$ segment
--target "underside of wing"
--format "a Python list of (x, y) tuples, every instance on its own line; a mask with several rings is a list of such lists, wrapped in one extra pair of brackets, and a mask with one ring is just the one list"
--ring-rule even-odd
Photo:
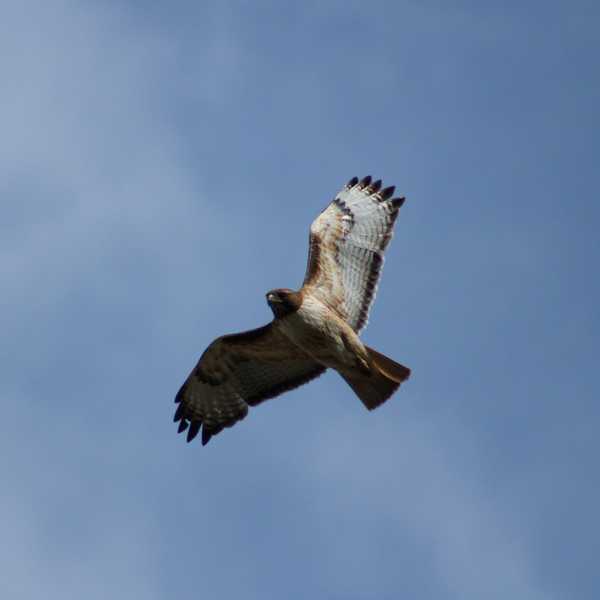
[(321, 375), (326, 369), (296, 347), (292, 346), (272, 323), (264, 327), (239, 334), (224, 336), (214, 341), (207, 349), (177, 394), (175, 401), (178, 405), (174, 420), (179, 423), (179, 432), (188, 431), (187, 438), (190, 442), (202, 428), (202, 445), (207, 444), (211, 437), (245, 417), (249, 407), (299, 386)]
[(357, 332), (367, 325), (370, 306), (374, 300), (384, 259), (384, 252), (393, 234), (393, 227), (404, 198), (393, 198), (394, 187), (383, 188), (380, 180), (373, 182), (369, 175), (363, 179), (353, 178), (311, 225), (309, 244), (309, 258), (303, 289), (316, 296), (339, 314)]

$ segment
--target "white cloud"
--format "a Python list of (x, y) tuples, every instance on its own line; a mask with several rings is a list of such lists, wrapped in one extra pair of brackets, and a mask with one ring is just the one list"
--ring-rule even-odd
[[(468, 599), (517, 597), (545, 600), (549, 597), (537, 575), (519, 525), (507, 509), (484, 489), (478, 471), (483, 466), (475, 462), (476, 449), (468, 446), (470, 437), (445, 424), (437, 424), (429, 417), (426, 422), (397, 407), (382, 408), (380, 414), (364, 415), (369, 423), (346, 417), (337, 429), (328, 429), (315, 451), (314, 463), (318, 468), (319, 480), (315, 485), (324, 519), (322, 526), (327, 533), (320, 542), (329, 546), (330, 563), (326, 565), (327, 573), (336, 575), (339, 588), (349, 593), (363, 585), (365, 593), (384, 595), (390, 589), (401, 589), (404, 582), (404, 570), (410, 568), (412, 559), (404, 554), (415, 547), (425, 548), (431, 579), (451, 597)], [(351, 523), (350, 527), (330, 531), (332, 514), (336, 522)], [(334, 496), (340, 503), (333, 507), (321, 504)], [(371, 539), (362, 548), (355, 539)], [(369, 443), (364, 443), (363, 430), (368, 430)]]
[[(3, 349), (2, 397), (9, 408), (3, 427), (4, 482), (14, 496), (4, 498), (3, 590), (12, 598), (57, 597), (153, 597), (157, 594), (154, 534), (156, 527), (135, 492), (111, 488), (123, 473), (119, 469), (103, 468), (101, 456), (109, 463), (125, 455), (129, 434), (113, 430), (114, 439), (91, 457), (87, 426), (92, 424), (97, 404), (107, 401), (92, 381), (76, 392), (67, 381), (90, 372), (107, 373), (105, 393), (111, 393), (112, 411), (121, 410), (124, 400), (115, 389), (127, 369), (141, 367), (132, 356), (130, 334), (112, 330), (129, 317), (143, 320), (145, 314), (162, 312), (156, 328), (175, 318), (183, 298), (174, 289), (196, 264), (198, 248), (219, 237), (219, 215), (212, 213), (202, 189), (202, 173), (192, 173), (183, 165), (165, 99), (172, 90), (169, 71), (177, 49), (158, 33), (133, 27), (124, 12), (102, 8), (99, 3), (23, 2), (5, 8), (0, 26), (0, 69), (3, 85), (3, 108), (0, 114), (0, 169), (3, 173), (3, 220), (0, 265), (3, 292), (2, 331), (12, 345)], [(28, 435), (12, 424), (22, 419), (36, 420)], [(62, 523), (51, 537), (44, 530), (55, 521)], [(111, 331), (118, 344), (103, 343), (102, 336)], [(98, 480), (81, 480), (82, 475), (91, 472)], [(188, 298), (187, 311), (199, 310)], [(92, 366), (103, 347), (105, 357)], [(189, 295), (199, 285), (190, 281)], [(127, 414), (126, 424), (139, 416)], [(89, 536), (80, 527), (90, 527)]]
[[(481, 473), (495, 464), (469, 444), (485, 435), (480, 414), (469, 433), (428, 413), (420, 419), (408, 408), (413, 390), (446, 390), (439, 376), (420, 379), (414, 351), (469, 374), (467, 351), (494, 375), (499, 365), (478, 349), (509, 350), (523, 360), (522, 331), (491, 340), (482, 324), (505, 327), (509, 320), (492, 318), (512, 290), (525, 288), (547, 248), (520, 212), (521, 227), (481, 218), (479, 190), (491, 205), (503, 204), (491, 188), (506, 189), (508, 179), (473, 171), (472, 150), (463, 147), (445, 97), (395, 71), (406, 66), (426, 78), (431, 54), (449, 61), (458, 56), (432, 38), (425, 58), (410, 52), (423, 37), (423, 18), (403, 23), (413, 42), (371, 35), (372, 46), (357, 45), (354, 25), (336, 12), (308, 37), (291, 17), (279, 20), (278, 11), (201, 6), (190, 23), (180, 14), (173, 27), (121, 3), (59, 2), (12, 2), (0, 23), (2, 219), (0, 225), (1, 331), (8, 343), (0, 347), (4, 409), (0, 440), (7, 521), (2, 559), (10, 597), (64, 596), (169, 597), (199, 574), (201, 592), (261, 597), (298, 576), (297, 596), (314, 587), (348, 597), (383, 597), (432, 578), (432, 590), (457, 598), (544, 597), (539, 570), (548, 578), (548, 563), (528, 546), (572, 501), (556, 492), (556, 468), (546, 476), (560, 511), (541, 508), (536, 526), (526, 522), (541, 496), (502, 478), (504, 504), (487, 489)], [(223, 294), (229, 277), (245, 290), (262, 277), (289, 277), (290, 256), (303, 268), (305, 246), (272, 244), (296, 234), (302, 241), (314, 207), (322, 208), (319, 167), (328, 180), (366, 163), (411, 176), (415, 201), (392, 250), (402, 262), (387, 267), (375, 321), (366, 336), (378, 347), (402, 348), (399, 358), (415, 368), (417, 378), (386, 406), (369, 416), (333, 374), (250, 413), (249, 420), (204, 448), (185, 445), (170, 423), (171, 398), (188, 366), (174, 354), (200, 352), (204, 340), (244, 324), (238, 293)], [(197, 159), (214, 149), (223, 187), (245, 184), (235, 209), (214, 194)], [(489, 151), (485, 159), (503, 167), (505, 158), (470, 119), (465, 129)], [(251, 219), (270, 219), (276, 233), (257, 242)], [(433, 26), (454, 39), (457, 23), (441, 13)], [(473, 100), (464, 78), (451, 90), (461, 102)], [(262, 303), (244, 302), (244, 309), (259, 318), (268, 314)], [(550, 436), (536, 450), (545, 458), (562, 433)], [(494, 432), (495, 453), (502, 454), (505, 421)], [(462, 382), (455, 386), (473, 406), (479, 399)], [(499, 398), (497, 387), (486, 404), (492, 422)], [(393, 316), (401, 317), (405, 341), (396, 341)], [(389, 84), (390, 104), (371, 101)], [(487, 78), (481, 86), (485, 98), (499, 89)], [(220, 236), (226, 209), (231, 236)], [(523, 402), (518, 394), (502, 405), (511, 409)], [(546, 372), (538, 377), (539, 390), (547, 390)], [(232, 270), (217, 253), (230, 251)], [(524, 332), (534, 310), (522, 312)], [(503, 258), (490, 265), (491, 246)], [(399, 315), (409, 303), (421, 312)], [(447, 140), (437, 129), (451, 124)], [(530, 410), (543, 413), (547, 405), (540, 402)], [(428, 570), (411, 578), (409, 568)], [(506, 276), (518, 268), (521, 280)], [(561, 560), (568, 551), (553, 549)], [(273, 170), (267, 186), (263, 172)]]
[[(159, 286), (145, 292), (144, 302), (152, 302), (177, 285), (183, 272), (198, 268), (198, 255), (207, 258), (202, 248), (220, 246), (221, 213), (211, 210), (203, 191), (202, 174), (183, 165), (179, 142), (174, 133), (172, 113), (179, 97), (174, 90), (178, 79), (170, 74), (180, 55), (176, 40), (149, 28), (133, 27), (126, 12), (102, 8), (97, 3), (15, 3), (4, 15), (1, 31), (0, 69), (3, 81), (3, 109), (0, 115), (0, 164), (3, 172), (4, 222), (0, 263), (8, 310), (3, 313), (8, 325), (15, 326), (14, 312), (56, 306), (76, 288), (96, 289), (96, 294), (115, 294), (136, 271), (153, 270), (162, 273)], [(207, 38), (205, 52), (198, 57), (207, 63), (233, 60), (231, 39), (224, 50), (219, 40), (228, 38), (217, 31)], [(197, 71), (204, 74), (196, 87), (213, 96), (221, 92), (223, 83), (209, 75), (221, 68), (207, 69), (200, 63)], [(208, 274), (211, 262), (201, 265)]]
[[(44, 509), (48, 498), (43, 496), (43, 489), (38, 489), (39, 496), (24, 502), (24, 497), (16, 498), (6, 494), (1, 503), (4, 522), (2, 547), (0, 557), (4, 566), (2, 589), (4, 595), (15, 599), (44, 597), (48, 598), (75, 597), (97, 598), (114, 597), (135, 597), (152, 598), (157, 597), (156, 551), (151, 527), (143, 506), (128, 504), (121, 499), (120, 515), (96, 502), (90, 505), (78, 507), (75, 499), (70, 499), (60, 507), (53, 507), (55, 520), (53, 536), (44, 531), (49, 525)], [(80, 485), (61, 490), (63, 495), (78, 493), (83, 501), (90, 500)], [(73, 510), (80, 510), (87, 519), (73, 518)], [(46, 490), (46, 494), (56, 495), (55, 490)]]

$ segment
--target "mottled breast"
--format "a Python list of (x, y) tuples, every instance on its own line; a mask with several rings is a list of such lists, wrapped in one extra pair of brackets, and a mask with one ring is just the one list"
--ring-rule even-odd
[(341, 354), (345, 354), (346, 350), (341, 336), (348, 327), (336, 314), (315, 298), (306, 297), (299, 310), (279, 320), (279, 328), (291, 341), (320, 362), (332, 366), (338, 363)]

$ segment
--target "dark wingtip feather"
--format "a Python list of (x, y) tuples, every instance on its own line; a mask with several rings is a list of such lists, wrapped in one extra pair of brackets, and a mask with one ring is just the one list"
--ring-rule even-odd
[(186, 383), (184, 383), (179, 390), (175, 398), (174, 402), (176, 403), (180, 403), (183, 398), (183, 395), (185, 391), (186, 385)]
[(371, 184), (372, 178), (369, 174), (368, 176), (364, 177), (360, 182), (360, 186), (363, 188), (365, 188)]
[(191, 442), (196, 436), (200, 430), (201, 422), (197, 420), (195, 420), (191, 422), (187, 435), (187, 442)]
[(391, 186), (384, 188), (380, 193), (381, 198), (385, 201), (392, 197), (394, 193), (395, 189), (395, 186)]
[(404, 197), (398, 197), (400, 198), (396, 198), (392, 199), (392, 203), (394, 207), (399, 208), (404, 204), (406, 198)]
[(184, 404), (180, 403), (175, 413), (173, 420), (175, 422), (179, 421), (183, 418), (185, 410), (184, 408)]
[(349, 180), (348, 184), (347, 182), (347, 187), (350, 188), (354, 187), (359, 181), (358, 176), (357, 178), (356, 176)]
[(212, 433), (206, 426), (203, 427), (202, 434), (202, 445), (205, 446), (210, 440), (213, 434)]
[(372, 183), (370, 187), (373, 193), (377, 193), (381, 188), (382, 182), (380, 179)]
[(189, 424), (187, 420), (183, 419), (180, 422), (178, 429), (178, 433), (181, 433), (186, 430)]

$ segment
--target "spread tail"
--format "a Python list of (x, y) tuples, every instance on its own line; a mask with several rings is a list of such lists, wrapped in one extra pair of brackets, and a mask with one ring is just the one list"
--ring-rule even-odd
[(411, 372), (409, 368), (397, 363), (388, 357), (366, 346), (371, 364), (371, 374), (366, 374), (359, 372), (352, 376), (341, 374), (363, 403), (367, 409), (372, 410), (386, 401), (398, 388), (402, 382), (409, 378)]

